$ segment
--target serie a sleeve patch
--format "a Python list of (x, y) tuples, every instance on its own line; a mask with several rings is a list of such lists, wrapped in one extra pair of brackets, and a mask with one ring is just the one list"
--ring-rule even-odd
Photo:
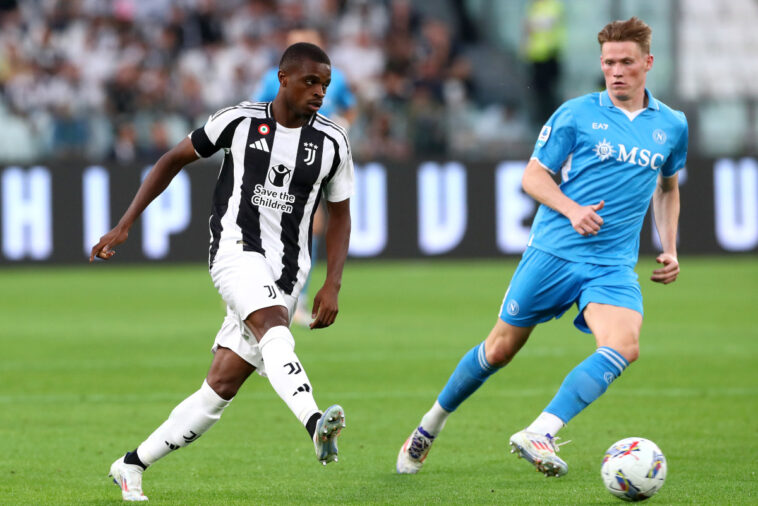
[(547, 141), (550, 135), (551, 131), (551, 127), (547, 125), (544, 125), (541, 130), (538, 137), (538, 141), (545, 142)]

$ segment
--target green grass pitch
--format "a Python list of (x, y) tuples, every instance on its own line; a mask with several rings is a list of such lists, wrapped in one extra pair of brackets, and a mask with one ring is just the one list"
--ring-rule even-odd
[[(346, 266), (338, 321), (330, 330), (312, 331), (294, 328), (298, 351), (322, 408), (337, 401), (346, 408), (347, 427), (340, 439), (340, 463), (319, 466), (306, 433), (263, 377), (253, 375), (227, 410), (220, 423), (195, 443), (167, 457), (145, 474), (144, 489), (153, 504), (244, 504), (443, 503), (621, 504), (603, 488), (598, 470), (605, 449), (616, 440), (634, 435), (653, 439), (668, 458), (668, 481), (651, 503), (745, 504), (758, 503), (758, 258), (744, 257), (683, 258), (681, 279), (667, 287), (647, 280), (655, 262), (645, 257), (638, 267), (647, 311), (641, 339), (641, 357), (605, 394), (560, 433), (573, 441), (560, 452), (571, 468), (562, 479), (547, 479), (507, 452), (508, 436), (528, 424), (549, 401), (567, 372), (594, 350), (594, 339), (573, 329), (574, 311), (539, 328), (515, 360), (492, 378), (450, 418), (420, 474), (402, 477), (393, 472), (397, 451), (444, 384), (462, 354), (484, 338), (494, 322), (502, 296), (516, 265), (512, 260), (464, 262), (350, 262)], [(177, 403), (200, 386), (210, 361), (209, 347), (223, 317), (223, 307), (203, 265), (123, 267), (115, 260), (112, 264), (63, 268), (6, 268), (0, 271), (0, 504), (119, 504), (120, 492), (106, 477), (111, 461), (134, 447), (161, 423)], [(314, 282), (323, 280), (323, 270), (317, 270)]]

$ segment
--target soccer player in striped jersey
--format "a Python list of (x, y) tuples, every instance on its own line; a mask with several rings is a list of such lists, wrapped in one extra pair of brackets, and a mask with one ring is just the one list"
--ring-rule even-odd
[[(356, 101), (346, 77), (338, 68), (332, 67), (330, 89), (320, 109), (319, 113), (331, 119), (347, 129), (355, 117), (356, 112), (355, 107)], [(278, 67), (272, 67), (263, 74), (250, 100), (255, 101), (269, 101), (274, 99), (279, 89)], [(295, 311), (292, 318), (292, 323), (304, 326), (309, 326), (313, 318), (313, 314), (308, 308), (308, 295), (309, 281), (308, 277), (300, 292)], [(315, 265), (320, 244), (323, 238), (325, 217), (322, 204), (314, 212), (311, 257), (312, 265)], [(308, 42), (323, 48), (323, 40), (318, 30), (302, 28), (290, 30), (287, 35), (287, 46), (299, 42)]]
[[(557, 455), (556, 434), (565, 424), (605, 392), (609, 385), (638, 357), (643, 310), (641, 291), (634, 268), (638, 257), (640, 231), (651, 200), (663, 251), (656, 259), (663, 266), (652, 273), (652, 281), (667, 284), (676, 280), (679, 273), (676, 244), (679, 209), (678, 171), (684, 167), (688, 143), (688, 128), (685, 116), (655, 99), (645, 86), (647, 72), (652, 68), (653, 57), (650, 53), (651, 28), (635, 17), (606, 25), (598, 34), (606, 91), (569, 100), (558, 108), (542, 129), (523, 177), (523, 189), (541, 204), (535, 218), (527, 248), (505, 294), (497, 322), (485, 341), (472, 348), (461, 360), (439, 397), (401, 448), (396, 464), (397, 473), (418, 473), (448, 416), (495, 372), (507, 364), (524, 345), (537, 324), (559, 317), (575, 303), (580, 311), (573, 324), (581, 331), (594, 334), (598, 349), (567, 374), (556, 395), (529, 427), (510, 436), (512, 451), (549, 477), (565, 475), (569, 466)], [(549, 175), (561, 172), (560, 187)], [(543, 374), (550, 370), (546, 365), (534, 373)]]
[(215, 339), (211, 367), (200, 389), (179, 404), (165, 421), (134, 450), (114, 462), (109, 472), (122, 489), (123, 500), (146, 500), (141, 487), (142, 472), (159, 459), (197, 439), (217, 421), (246, 379), (256, 370), (269, 378), (270, 384), (305, 427), (314, 444), (318, 460), (324, 464), (337, 460), (337, 436), (345, 425), (344, 410), (336, 403), (322, 412), (317, 405), (305, 370), (294, 350), (294, 341), (289, 326), (298, 296), (309, 271), (313, 213), (323, 195), (327, 202), (328, 218), (326, 234), (327, 270), (325, 282), (314, 298), (314, 329), (327, 327), (335, 321), (344, 263), (347, 255), (350, 230), (349, 198), (353, 188), (353, 163), (345, 130), (318, 113), (330, 81), (331, 68), (328, 56), (316, 44), (300, 43), (289, 46), (282, 55), (279, 72), (280, 89), (273, 102), (247, 102), (215, 112), (208, 121), (160, 158), (145, 179), (120, 222), (93, 247), (90, 258), (110, 259), (115, 252), (114, 248), (126, 240), (130, 227), (150, 202), (162, 192), (185, 165), (223, 149), (225, 154), (214, 193), (210, 227), (209, 269), (213, 281), (227, 306), (227, 315)]

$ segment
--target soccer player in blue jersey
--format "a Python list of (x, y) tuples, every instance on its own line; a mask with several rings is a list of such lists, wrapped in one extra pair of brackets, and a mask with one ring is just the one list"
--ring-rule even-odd
[[(598, 34), (606, 90), (570, 100), (559, 106), (542, 129), (522, 179), (524, 190), (541, 204), (535, 218), (527, 248), (505, 294), (497, 322), (486, 339), (465, 354), (435, 402), (401, 448), (396, 465), (397, 473), (418, 473), (448, 416), (492, 374), (510, 362), (527, 340), (537, 324), (559, 317), (576, 302), (579, 311), (574, 323), (579, 330), (593, 334), (598, 348), (567, 375), (553, 399), (531, 425), (510, 437), (512, 452), (527, 460), (547, 476), (563, 476), (569, 466), (557, 456), (556, 433), (599, 396), (638, 356), (643, 310), (641, 292), (634, 269), (638, 255), (640, 231), (651, 199), (663, 251), (656, 259), (662, 266), (652, 272), (651, 281), (667, 284), (676, 280), (679, 273), (676, 245), (679, 209), (678, 170), (684, 167), (688, 143), (688, 129), (685, 116), (655, 99), (645, 86), (646, 75), (654, 63), (650, 50), (651, 29), (636, 17), (606, 25)], [(550, 175), (560, 172), (560, 186)]]

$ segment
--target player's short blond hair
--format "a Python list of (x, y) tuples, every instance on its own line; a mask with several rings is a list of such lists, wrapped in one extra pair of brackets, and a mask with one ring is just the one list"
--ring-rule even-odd
[(643, 54), (650, 54), (650, 48), (652, 32), (651, 28), (643, 21), (635, 16), (627, 20), (620, 20), (614, 21), (606, 25), (598, 34), (598, 41), (601, 47), (606, 42), (620, 42), (629, 41), (636, 42), (639, 46)]

